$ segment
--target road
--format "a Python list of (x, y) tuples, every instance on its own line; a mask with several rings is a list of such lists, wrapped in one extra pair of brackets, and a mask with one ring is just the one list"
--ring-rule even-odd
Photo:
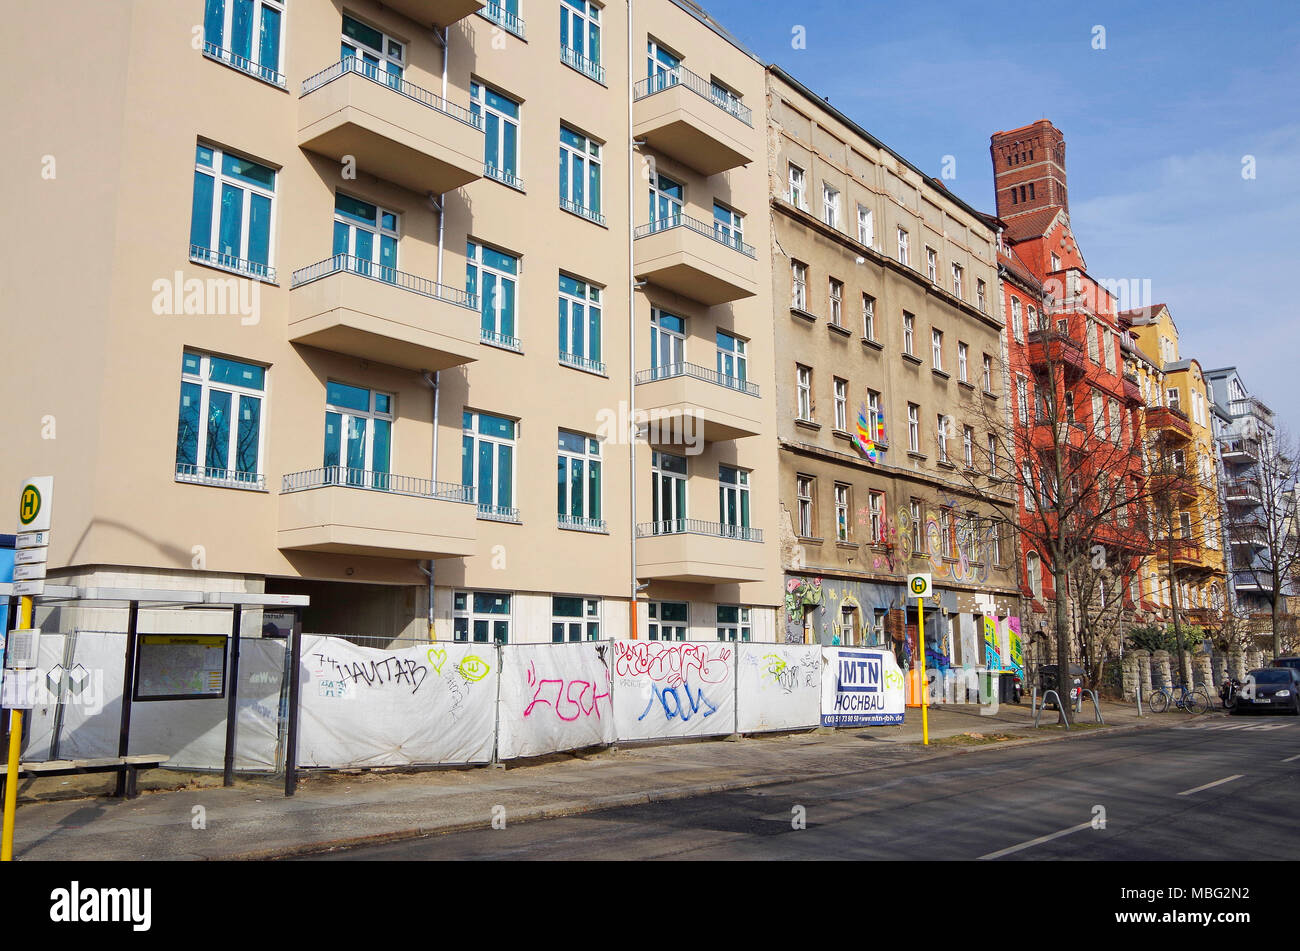
[[(319, 860), (562, 860), (981, 859), (1001, 861), (1056, 859), (1158, 860), (1293, 859), (1300, 850), (1300, 723), (1285, 717), (1205, 718), (1176, 728), (1094, 736), (1001, 750), (985, 750), (815, 781), (791, 782), (685, 800), (613, 809), (573, 817), (511, 824), (506, 816), (506, 829), (465, 831), (312, 856)], [(802, 811), (805, 828), (795, 828)]]

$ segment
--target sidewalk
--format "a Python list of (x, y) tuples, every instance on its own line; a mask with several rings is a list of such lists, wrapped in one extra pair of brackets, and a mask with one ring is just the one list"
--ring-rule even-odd
[[(293, 798), (284, 798), (282, 785), (269, 778), (243, 779), (233, 788), (210, 787), (146, 793), (130, 802), (99, 798), (22, 804), (17, 813), (15, 857), (21, 860), (140, 860), (268, 858), (363, 841), (373, 842), (490, 825), (494, 806), (503, 806), (508, 823), (866, 770), (986, 748), (1068, 738), (1049, 711), (1036, 732), (1027, 704), (1001, 707), (994, 716), (980, 716), (978, 706), (930, 709), (931, 748), (921, 746), (920, 710), (908, 710), (904, 726), (785, 734), (728, 741), (690, 742), (555, 755), (520, 766), (436, 770), (414, 773), (310, 773)], [(1102, 704), (1109, 729), (1161, 728), (1190, 721), (1182, 713), (1138, 718), (1130, 705)], [(1079, 727), (1068, 735), (1095, 735), (1103, 729)]]

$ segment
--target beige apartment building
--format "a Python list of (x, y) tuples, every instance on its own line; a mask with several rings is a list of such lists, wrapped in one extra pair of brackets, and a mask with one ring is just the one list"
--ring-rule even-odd
[[(989, 446), (1005, 419), (1004, 362), (994, 223), (959, 200), (783, 71), (772, 67), (768, 73), (770, 198), (773, 217), (773, 281), (780, 452), (781, 544), (786, 591), (781, 632), (787, 640), (856, 645), (890, 644), (906, 668), (917, 652), (917, 604), (904, 593), (908, 572), (931, 572), (938, 594), (925, 610), (926, 643), (953, 667), (984, 665), (983, 619), (1018, 617), (1013, 499), (991, 465), (1008, 467), (1007, 446)], [(874, 460), (855, 439), (863, 430), (874, 445)]]
[[(762, 65), (688, 0), (505, 0), (134, 0), (48, 4), (21, 0), (9, 25), (16, 34), (57, 33), (74, 46), (59, 81), (28, 84), (12, 118), (4, 199), (11, 215), (31, 227), (5, 260), (5, 423), (0, 485), (53, 474), (57, 494), (49, 579), (70, 583), (311, 595), (303, 628), (318, 633), (520, 642), (616, 637), (773, 640), (781, 595), (776, 416)], [(40, 76), (46, 69), (30, 46), (10, 66), (15, 76)], [(66, 610), (53, 625), (85, 623)]]

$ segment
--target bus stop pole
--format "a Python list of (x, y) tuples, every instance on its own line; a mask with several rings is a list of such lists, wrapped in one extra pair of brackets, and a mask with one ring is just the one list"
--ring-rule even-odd
[[(139, 601), (133, 600), (129, 602), (124, 667), (122, 705), (119, 733), (118, 756), (123, 758), (129, 755), (129, 738), (133, 696), (135, 687), (135, 664), (137, 649), (137, 641)], [(115, 796), (124, 797), (133, 791), (128, 788), (128, 767), (124, 766), (119, 770)]]
[(227, 716), (225, 738), (223, 780), (223, 787), (234, 786), (234, 768), (237, 737), (238, 694), (239, 688), (240, 636), (242, 613), (242, 605), (234, 604), (232, 611), (232, 623), (229, 668), (226, 679), (227, 701)]
[[(16, 800), (19, 777), (20, 752), (23, 724), (23, 709), (16, 708), (10, 711), (9, 730), (8, 766), (5, 778), (3, 829), (0, 835), (0, 861), (7, 862), (12, 861), (16, 812)], [(31, 629), (34, 609), (33, 597), (23, 596), (20, 601), (17, 631)]]
[(292, 797), (296, 791), (297, 773), (296, 765), (299, 723), (301, 648), (301, 623), (299, 618), (295, 618), (290, 643), (290, 680), (285, 781), (285, 797)]

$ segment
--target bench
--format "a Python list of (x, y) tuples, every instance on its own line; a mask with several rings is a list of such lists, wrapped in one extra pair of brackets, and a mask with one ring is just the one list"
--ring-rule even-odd
[[(171, 758), (164, 755), (136, 755), (75, 760), (56, 760), (37, 762), (20, 763), (18, 777), (31, 777), (53, 775), (66, 775), (101, 772), (118, 772), (118, 779), (115, 796), (131, 799), (138, 795), (136, 780), (138, 770), (159, 767)], [(8, 765), (0, 762), (0, 779), (8, 781)]]

